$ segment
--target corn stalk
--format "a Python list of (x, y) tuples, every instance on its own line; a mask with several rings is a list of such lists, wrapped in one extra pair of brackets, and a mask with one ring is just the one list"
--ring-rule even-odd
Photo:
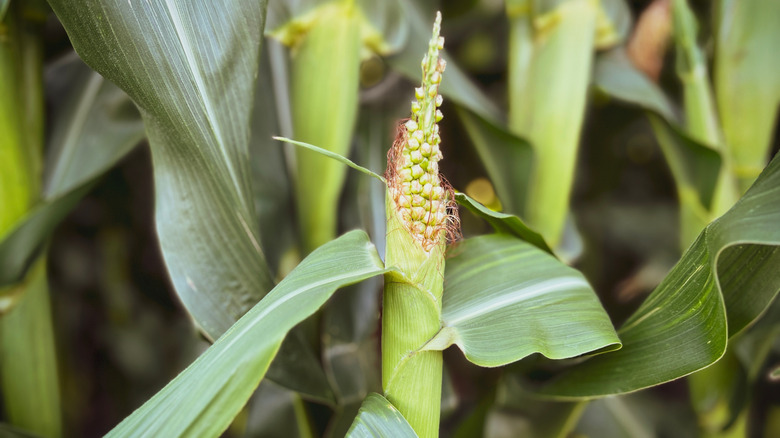
[(437, 108), (443, 103), (438, 90), (445, 64), (438, 56), (444, 42), (439, 36), (441, 15), (437, 14), (428, 51), (422, 62), (423, 85), (415, 90), (416, 99), (412, 104), (412, 117), (401, 127), (399, 135), (388, 157), (388, 188), (386, 196), (387, 228), (386, 265), (396, 267), (399, 271), (385, 274), (384, 303), (382, 326), (382, 364), (383, 388), (387, 399), (397, 407), (420, 437), (434, 437), (438, 435), (442, 384), (442, 351), (417, 351), (440, 330), (441, 301), (443, 291), (444, 255), (448, 225), (447, 204), (451, 199), (444, 189), (438, 170), (438, 161), (442, 158), (437, 122), (443, 117)]
[[(40, 190), (43, 134), (42, 41), (36, 20), (46, 17), (34, 16), (40, 9), (33, 3), (13, 2), (0, 23), (0, 199), (4, 200), (0, 213), (0, 239), (29, 211), (37, 199)], [(47, 437), (61, 436), (61, 426), (58, 383), (53, 332), (44, 257), (40, 257), (20, 284), (0, 289), (0, 369), (5, 410), (10, 422), (14, 425)]]

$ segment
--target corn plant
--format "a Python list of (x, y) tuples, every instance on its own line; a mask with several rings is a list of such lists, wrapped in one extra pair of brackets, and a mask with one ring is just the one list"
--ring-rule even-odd
[[(777, 295), (780, 283), (780, 160), (770, 158), (780, 93), (774, 49), (780, 15), (775, 2), (722, 0), (713, 5), (711, 30), (686, 0), (659, 0), (633, 25), (630, 5), (620, 0), (554, 0), (442, 3), (443, 17), (432, 2), (339, 0), (225, 1), (50, 0), (45, 3), (0, 0), (0, 369), (3, 398), (0, 432), (14, 436), (81, 436), (70, 402), (75, 373), (58, 365), (75, 352), (54, 346), (59, 322), (56, 274), (50, 297), (46, 264), (57, 265), (55, 228), (143, 138), (150, 153), (154, 187), (154, 218), (161, 256), (174, 293), (204, 344), (201, 352), (151, 397), (119, 415), (97, 433), (113, 436), (566, 436), (572, 432), (603, 436), (650, 436), (673, 432), (706, 436), (773, 435), (777, 407), (752, 404), (751, 391), (777, 377)], [(639, 121), (610, 126), (652, 138), (662, 156), (675, 194), (679, 226), (672, 232), (674, 261), (650, 281), (641, 300), (617, 310), (594, 268), (594, 237), (583, 218), (582, 187), (622, 171), (606, 164), (588, 178), (579, 174), (592, 166), (594, 120), (615, 106)], [(490, 95), (473, 82), (478, 51), (465, 50), (481, 27), (496, 25), (490, 33), (503, 78)], [(76, 53), (51, 62), (45, 55), (43, 19), (60, 21)], [(689, 395), (661, 408), (657, 398), (687, 375)], [(637, 55), (662, 63), (666, 47), (674, 52), (673, 68), (645, 72)], [(655, 38), (657, 52), (635, 49), (641, 38)]]

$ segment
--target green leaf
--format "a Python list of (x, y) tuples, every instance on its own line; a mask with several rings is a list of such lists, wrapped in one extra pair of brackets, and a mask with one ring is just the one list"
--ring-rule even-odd
[(297, 141), (282, 137), (273, 137), (273, 139), (295, 145), (302, 148), (307, 149), (323, 156), (331, 159), (375, 178), (386, 185), (385, 178), (368, 169), (357, 164), (340, 154), (308, 143)]
[(445, 288), (442, 304), (442, 329), (423, 349), (443, 349), (455, 343), (463, 351), (467, 359), (480, 366), (494, 367), (511, 363), (537, 352), (551, 359), (569, 358), (597, 350), (608, 351), (620, 348), (620, 342), (608, 317), (591, 287), (581, 273), (561, 263), (553, 256), (528, 243), (514, 237), (499, 234), (471, 238), (461, 243), (453, 250), (456, 255), (448, 260), (445, 275)]
[(638, 390), (676, 379), (706, 367), (719, 360), (725, 352), (728, 338), (738, 333), (758, 318), (780, 290), (780, 202), (780, 158), (776, 157), (746, 194), (730, 211), (707, 227), (665, 279), (618, 331), (624, 347), (619, 351), (592, 358), (575, 366), (542, 388), (542, 394), (565, 398), (592, 398)]
[(259, 61), (259, 49), (264, 23), (266, 1), (176, 1), (136, 3), (119, 0), (88, 0), (76, 3), (64, 0), (52, 0), (51, 6), (67, 31), (76, 50), (86, 63), (127, 92), (141, 110), (150, 144), (154, 166), (157, 229), (164, 258), (175, 288), (185, 306), (206, 334), (215, 340), (272, 287), (273, 281), (260, 248), (256, 227), (258, 222), (252, 199), (248, 142), (250, 134), (249, 122)]
[(633, 65), (626, 53), (625, 48), (619, 47), (598, 55), (594, 67), (594, 82), (596, 86), (608, 94), (621, 100), (635, 104), (645, 109), (656, 113), (665, 118), (668, 122), (676, 125), (680, 125), (680, 119), (675, 108), (661, 89)]
[(125, 93), (89, 68), (74, 55), (68, 57), (51, 67), (47, 73), (47, 91), (54, 104), (53, 110), (53, 127), (49, 143), (43, 197), (13, 228), (0, 243), (0, 285), (6, 285), (19, 281), (36, 256), (41, 246), (57, 224), (73, 209), (78, 202), (95, 184), (98, 178), (134, 148), (144, 136), (144, 130), (137, 110)]
[(534, 156), (533, 149), (528, 142), (510, 133), (506, 129), (467, 110), (457, 107), (457, 113), (474, 145), (476, 150), (490, 177), (496, 189), (498, 196), (507, 212), (521, 216), (524, 212), (528, 194)]
[(361, 407), (358, 414), (345, 438), (415, 438), (417, 435), (401, 414), (387, 399), (376, 393), (372, 393), (366, 398)]
[(515, 236), (533, 245), (542, 250), (551, 254), (553, 253), (542, 237), (537, 233), (528, 227), (521, 219), (516, 216), (494, 211), (489, 209), (467, 195), (460, 192), (456, 192), (455, 199), (458, 204), (467, 208), (471, 212), (485, 220), (498, 232)]
[(364, 231), (353, 231), (315, 250), (264, 298), (245, 315), (192, 364), (152, 398), (110, 432), (108, 436), (134, 436), (140, 434), (152, 436), (217, 436), (227, 427), (249, 398), (263, 377), (287, 332), (316, 311), (339, 288), (387, 272)]

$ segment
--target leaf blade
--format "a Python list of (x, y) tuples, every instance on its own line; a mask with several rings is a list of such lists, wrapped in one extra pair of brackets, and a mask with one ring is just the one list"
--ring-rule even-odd
[(168, 0), (164, 2), (86, 1), (77, 5), (61, 0), (50, 3), (65, 27), (77, 52), (88, 64), (128, 93), (141, 110), (150, 142), (154, 166), (157, 227), (164, 258), (177, 292), (197, 323), (210, 338), (216, 339), (272, 287), (273, 280), (260, 247), (256, 229), (257, 219), (252, 200), (248, 155), (249, 125), (265, 11), (266, 1), (217, 2)]
[[(458, 345), (470, 361), (481, 366), (493, 367), (507, 364), (537, 352), (554, 359), (569, 358), (593, 351), (619, 348), (620, 342), (608, 317), (587, 281), (579, 272), (564, 265), (551, 255), (515, 237), (498, 234), (478, 237), (466, 240), (455, 249), (457, 255), (450, 259), (445, 274), (445, 291), (442, 303), (442, 323), (445, 329), (427, 345), (441, 348), (450, 343)], [(492, 281), (485, 285), (486, 277)]]
[(412, 438), (417, 437), (417, 435), (399, 411), (386, 399), (380, 395), (372, 392), (364, 401), (352, 425), (347, 433), (346, 437), (351, 438), (361, 438), (365, 437), (380, 438), (388, 438), (392, 437), (407, 438)]
[(192, 364), (157, 394), (110, 432), (109, 436), (129, 436), (144, 432), (156, 436), (177, 436), (184, 433), (196, 436), (216, 436), (227, 427), (258, 385), (287, 332), (318, 309), (338, 288), (387, 272), (367, 235), (360, 231), (353, 231), (315, 250), (260, 302), (245, 315)]

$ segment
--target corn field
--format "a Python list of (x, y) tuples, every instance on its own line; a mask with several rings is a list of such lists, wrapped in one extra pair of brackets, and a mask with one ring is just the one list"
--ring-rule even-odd
[(780, 437), (780, 134), (780, 2), (764, 0), (509, 0), (0, 0), (0, 436), (19, 437), (608, 437)]

